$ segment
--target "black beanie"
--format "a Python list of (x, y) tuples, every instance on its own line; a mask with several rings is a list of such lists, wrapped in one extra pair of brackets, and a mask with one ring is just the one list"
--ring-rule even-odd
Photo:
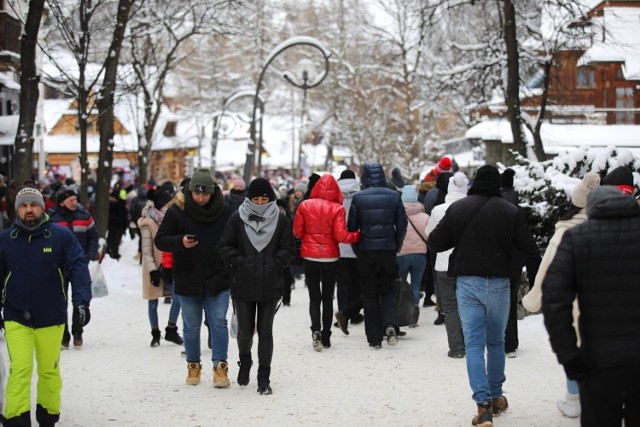
[(340, 180), (345, 179), (355, 179), (356, 177), (355, 172), (349, 169), (343, 170), (339, 178)]
[(264, 196), (269, 198), (269, 201), (273, 201), (276, 200), (275, 193), (269, 182), (265, 178), (259, 177), (250, 182), (247, 194), (247, 198), (259, 197)]
[(504, 188), (509, 188), (513, 187), (515, 172), (512, 168), (508, 168), (504, 170), (500, 176), (501, 187)]
[(162, 191), (158, 190), (153, 195), (153, 199), (154, 207), (159, 210), (161, 209), (168, 203), (173, 199), (173, 194), (170, 193), (166, 191)]
[(72, 196), (76, 196), (77, 198), (77, 193), (74, 189), (69, 187), (63, 186), (58, 192), (56, 198), (56, 200), (57, 204), (61, 204), (63, 202), (68, 198)]
[(619, 166), (606, 175), (603, 179), (600, 185), (605, 185), (616, 186), (620, 185), (633, 186), (633, 175), (631, 169), (625, 166)]
[(478, 194), (486, 196), (501, 196), (500, 187), (500, 174), (497, 168), (491, 165), (484, 165), (477, 170), (473, 183), (469, 190), (468, 195)]

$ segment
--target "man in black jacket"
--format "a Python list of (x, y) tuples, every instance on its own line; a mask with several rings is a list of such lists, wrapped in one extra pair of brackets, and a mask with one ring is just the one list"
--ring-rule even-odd
[(210, 324), (211, 334), (212, 359), (214, 368), (214, 387), (219, 388), (229, 388), (227, 354), (229, 337), (226, 316), (229, 304), (231, 279), (229, 270), (220, 257), (218, 250), (218, 242), (232, 209), (224, 203), (222, 193), (208, 169), (202, 168), (194, 172), (191, 181), (176, 198), (176, 202), (167, 210), (154, 241), (158, 250), (174, 253), (173, 276), (175, 283), (175, 292), (180, 298), (183, 320), (184, 342), (188, 366), (187, 384), (199, 385), (201, 372), (200, 355), (200, 331), (203, 309)]
[(347, 226), (348, 232), (360, 231), (362, 236), (359, 242), (353, 246), (357, 256), (357, 266), (362, 288), (366, 335), (370, 346), (377, 349), (381, 347), (383, 333), (387, 334), (387, 342), (391, 347), (397, 344), (398, 323), (397, 302), (394, 291), (395, 282), (398, 275), (396, 257), (402, 246), (406, 232), (408, 223), (400, 192), (389, 189), (384, 171), (379, 163), (370, 163), (365, 165), (361, 178), (363, 190), (354, 195), (349, 212)]
[[(517, 207), (502, 198), (500, 191), (500, 174), (494, 166), (486, 165), (479, 168), (467, 197), (453, 203), (448, 209), (444, 217), (429, 236), (428, 243), (431, 251), (442, 252), (455, 247), (449, 263), (449, 276), (456, 277), (456, 293), (465, 342), (467, 371), (478, 413), (472, 421), (473, 425), (492, 426), (492, 417), (499, 415), (508, 408), (507, 398), (502, 394), (502, 385), (506, 378), (504, 373), (505, 361), (504, 337), (509, 311), (511, 259), (514, 247), (520, 249), (525, 258), (529, 278), (532, 284), (540, 262), (539, 250)], [(486, 365), (484, 360), (485, 347), (487, 352)]]
[[(542, 284), (543, 296), (542, 303), (545, 325), (549, 333), (551, 345), (568, 378), (579, 381), (582, 426), (620, 426), (623, 418), (626, 426), (640, 426), (640, 289), (640, 207), (633, 197), (612, 186), (602, 186), (592, 191), (588, 198), (587, 207), (588, 220), (566, 231)], [(580, 311), (579, 324), (581, 344), (578, 348), (576, 332), (573, 326), (572, 303), (577, 296)]]

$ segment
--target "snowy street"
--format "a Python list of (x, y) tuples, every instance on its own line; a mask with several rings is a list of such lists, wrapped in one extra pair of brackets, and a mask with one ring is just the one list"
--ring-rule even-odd
[[(249, 386), (240, 388), (236, 383), (238, 354), (236, 340), (229, 339), (230, 389), (213, 389), (211, 357), (206, 345), (206, 332), (202, 333), (203, 378), (199, 386), (186, 386), (186, 360), (180, 355), (182, 347), (162, 340), (160, 347), (152, 348), (146, 301), (141, 298), (141, 269), (133, 258), (138, 243), (124, 236), (120, 263), (106, 257), (104, 264), (110, 295), (91, 301), (92, 319), (85, 331), (82, 350), (70, 349), (61, 353), (63, 384), (60, 426), (127, 426), (322, 425), (468, 426), (476, 410), (467, 381), (465, 359), (448, 359), (445, 327), (432, 325), (437, 313), (431, 308), (421, 308), (420, 326), (414, 329), (403, 328), (407, 333), (394, 348), (383, 345), (382, 350), (369, 349), (362, 324), (351, 326), (349, 337), (334, 328), (331, 348), (318, 353), (312, 350), (308, 313), (308, 295), (302, 280), (296, 283), (290, 307), (282, 307), (276, 316), (274, 331), (275, 346), (271, 379), (274, 395), (264, 397), (256, 393), (257, 339), (254, 343), (254, 365)], [(505, 391), (511, 410), (493, 421), (495, 426), (579, 426), (578, 420), (563, 418), (555, 404), (564, 393), (564, 374), (551, 351), (541, 315), (536, 315), (519, 322), (520, 348), (516, 359), (507, 359)], [(164, 335), (169, 306), (161, 303), (159, 307), (160, 324)], [(32, 419), (35, 423), (35, 375), (32, 390)], [(7, 361), (6, 347), (2, 345), (3, 359)]]

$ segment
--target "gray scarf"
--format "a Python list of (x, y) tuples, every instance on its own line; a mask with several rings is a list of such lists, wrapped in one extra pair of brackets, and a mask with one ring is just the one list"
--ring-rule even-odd
[(261, 252), (270, 242), (275, 232), (277, 225), (279, 213), (279, 209), (274, 201), (261, 205), (256, 204), (245, 198), (244, 202), (239, 208), (239, 215), (245, 226), (245, 230), (251, 243), (258, 252)]

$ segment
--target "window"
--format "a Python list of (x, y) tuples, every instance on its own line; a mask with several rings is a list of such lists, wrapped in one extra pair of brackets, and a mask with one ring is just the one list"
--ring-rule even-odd
[(616, 109), (618, 110), (616, 113), (616, 124), (634, 124), (634, 112), (630, 110), (634, 108), (633, 102), (634, 94), (633, 88), (616, 88)]
[(171, 137), (176, 136), (176, 134), (177, 122), (169, 121), (166, 125), (163, 134), (164, 136)]
[(578, 67), (577, 70), (576, 88), (591, 88), (595, 86), (595, 74), (594, 70), (586, 67)]
[(605, 88), (603, 91), (602, 89), (602, 108), (607, 108), (608, 106), (608, 92)]

